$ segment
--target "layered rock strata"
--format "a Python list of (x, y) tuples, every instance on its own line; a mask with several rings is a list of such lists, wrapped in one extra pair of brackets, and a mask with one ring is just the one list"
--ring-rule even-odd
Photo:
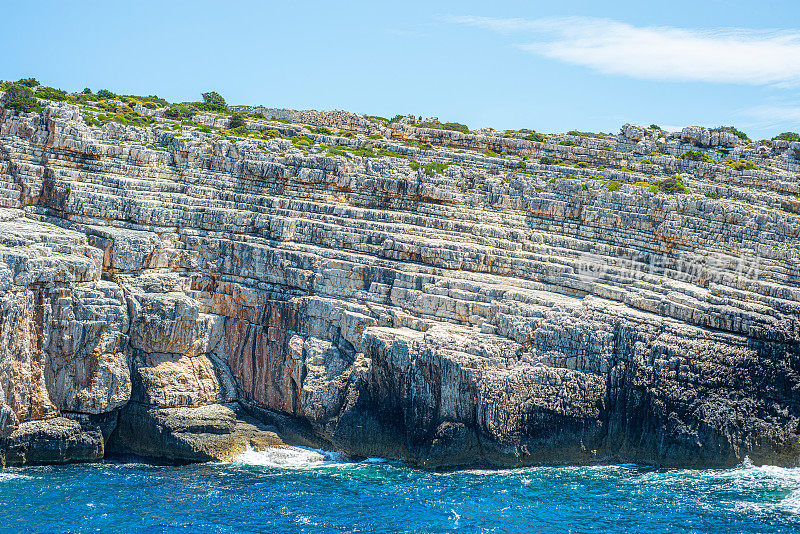
[[(796, 466), (800, 452), (800, 272), (800, 165), (789, 146), (748, 146), (733, 136), (697, 128), (664, 135), (627, 124), (618, 137), (547, 136), (544, 142), (526, 140), (523, 134), (467, 133), (416, 127), (408, 120), (390, 124), (345, 112), (264, 113), (283, 121), (250, 118), (247, 134), (226, 132), (226, 116), (204, 114), (183, 125), (156, 112), (154, 127), (87, 126), (96, 109), (43, 101), (43, 113), (19, 114), (0, 107), (0, 445), (5, 463), (97, 460), (110, 451), (172, 461), (226, 459), (246, 448), (292, 442), (335, 448), (356, 456), (402, 458), (427, 466), (475, 464), (513, 465), (623, 461), (669, 466), (729, 466), (744, 460)], [(691, 192), (675, 194), (657, 183), (673, 175)], [(747, 158), (757, 168), (740, 171), (727, 164)], [(688, 152), (709, 154), (704, 162), (679, 157)]]

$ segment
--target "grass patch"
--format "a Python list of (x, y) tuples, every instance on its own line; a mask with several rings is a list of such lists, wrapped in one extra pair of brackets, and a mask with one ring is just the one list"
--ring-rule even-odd
[(417, 122), (414, 126), (418, 128), (429, 128), (443, 130), (457, 131), (463, 133), (469, 133), (469, 128), (464, 124), (459, 123), (455, 122), (448, 122), (444, 123), (431, 121), (425, 121), (421, 122)]

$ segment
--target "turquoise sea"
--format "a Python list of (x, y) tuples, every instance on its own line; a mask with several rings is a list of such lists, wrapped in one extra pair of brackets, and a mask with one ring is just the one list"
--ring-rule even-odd
[(593, 467), (547, 467), (506, 470), (479, 469), (433, 472), (375, 459), (352, 463), (334, 454), (306, 449), (287, 448), (245, 453), (234, 462), (180, 466), (157, 466), (139, 463), (115, 463), (17, 468), (0, 471), (0, 533), (238, 533), (451, 532), (464, 533), (701, 532), (705, 533), (800, 532), (800, 469), (744, 465), (728, 470), (660, 470), (632, 465)]

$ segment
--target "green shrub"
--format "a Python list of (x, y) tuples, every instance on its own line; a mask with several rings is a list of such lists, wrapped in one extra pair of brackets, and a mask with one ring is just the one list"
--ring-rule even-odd
[(440, 123), (442, 122), (420, 122), (415, 124), (415, 127), (422, 128), (428, 128), (444, 130), (458, 131), (464, 133), (469, 133), (469, 128), (465, 125), (460, 123), (452, 122)]
[(722, 196), (718, 194), (713, 192), (706, 192), (705, 195), (706, 197), (711, 199), (718, 200), (723, 197)]
[(349, 157), (344, 147), (336, 145), (322, 144), (319, 149), (327, 151), (327, 154), (332, 156), (341, 155), (347, 157)]
[(672, 176), (663, 180), (655, 182), (655, 184), (658, 188), (658, 192), (673, 194), (687, 194), (692, 192), (682, 183), (680, 178), (676, 176)]
[(727, 163), (727, 167), (734, 170), (738, 171), (749, 170), (754, 170), (758, 168), (752, 161), (746, 160), (741, 160), (739, 161), (735, 161)]
[(202, 94), (203, 102), (192, 103), (192, 105), (201, 111), (215, 112), (222, 113), (227, 113), (229, 110), (224, 98), (215, 91), (211, 91)]
[(653, 164), (652, 160), (651, 160), (647, 158), (643, 158), (640, 163), (643, 164)]
[(4, 105), (6, 109), (27, 113), (35, 112), (36, 113), (41, 113), (43, 109), (34, 98), (19, 98), (5, 102)]
[(260, 137), (264, 138), (265, 139), (271, 139), (281, 137), (281, 134), (279, 130), (275, 129), (270, 129), (268, 130), (263, 130), (259, 133)]
[(793, 132), (784, 132), (774, 137), (773, 140), (783, 140), (792, 142), (795, 141), (800, 141), (800, 134)]
[(483, 151), (483, 154), (489, 157), (499, 157), (499, 154), (488, 148)]
[(187, 104), (180, 104), (168, 107), (164, 112), (164, 117), (169, 119), (180, 120), (191, 119), (198, 111), (193, 105)]
[(97, 95), (96, 95), (98, 99), (103, 100), (116, 99), (117, 95), (110, 91), (105, 89), (102, 89), (97, 92)]
[(66, 91), (50, 87), (40, 86), (35, 93), (35, 97), (55, 101), (65, 101), (70, 100), (70, 95)]
[(793, 154), (794, 158), (800, 160), (800, 149), (793, 149)]
[(653, 130), (662, 131), (664, 130), (659, 126), (655, 124), (651, 124), (649, 127), (649, 129)]
[(204, 102), (213, 104), (222, 105), (226, 105), (225, 99), (218, 93), (214, 91), (209, 91), (211, 92), (202, 93), (202, 97)]
[[(157, 122), (153, 117), (143, 116), (133, 111), (126, 106), (117, 106), (112, 108), (112, 113), (106, 114), (100, 113), (92, 117), (90, 116), (86, 117), (87, 122), (94, 126), (100, 127), (109, 122), (115, 122), (124, 125), (142, 127), (151, 126)], [(177, 128), (180, 129), (179, 125)]]
[(617, 180), (616, 179), (612, 179), (605, 183), (604, 185), (608, 191), (612, 192), (616, 192), (620, 191), (621, 187), (621, 183)]
[(251, 133), (247, 128), (246, 126), (237, 126), (237, 127), (229, 129), (229, 133), (232, 133), (236, 135), (243, 136), (247, 136)]
[(168, 101), (155, 95), (142, 96), (136, 95), (118, 95), (117, 98), (122, 101), (130, 104), (138, 102), (151, 109), (154, 109), (158, 107), (164, 107), (169, 105)]
[(557, 144), (564, 146), (575, 146), (575, 144), (574, 142), (569, 140), (564, 140), (566, 141), (561, 141)]
[(25, 78), (17, 81), (16, 84), (25, 86), (31, 88), (32, 88), (36, 87), (40, 85), (38, 81), (34, 78)]
[(521, 138), (524, 140), (543, 143), (546, 142), (546, 136), (540, 133), (536, 132), (532, 132), (529, 134)]
[(750, 138), (743, 132), (739, 130), (733, 126), (720, 126), (715, 128), (710, 129), (710, 131), (715, 132), (726, 132), (731, 133), (743, 140), (750, 143)]
[(545, 156), (544, 156), (539, 159), (540, 164), (549, 165), (557, 165), (563, 163), (563, 160), (559, 158), (552, 158)]
[(309, 147), (313, 145), (313, 140), (306, 136), (300, 136), (292, 139), (292, 143), (297, 147)]
[(32, 98), (34, 93), (31, 89), (26, 86), (18, 84), (8, 84), (3, 87), (5, 94), (5, 99), (10, 100), (14, 100), (20, 98)]
[(380, 139), (383, 137), (379, 134), (372, 134), (368, 136), (368, 138), (373, 139)]
[(410, 161), (409, 166), (415, 171), (419, 170), (423, 170), (424, 173), (430, 177), (432, 177), (436, 174), (442, 174), (447, 167), (451, 165), (450, 163), (445, 163), (433, 162), (423, 165), (422, 165), (415, 161)]
[(228, 124), (228, 129), (232, 130), (237, 128), (246, 127), (245, 118), (239, 113), (234, 113), (230, 118)]
[(42, 111), (42, 107), (39, 105), (37, 100), (33, 97), (34, 93), (30, 88), (24, 85), (16, 84), (11, 84), (4, 87), (5, 95), (3, 98), (3, 104), (6, 109), (20, 112), (29, 113), (34, 112), (38, 113)]
[(601, 133), (585, 132), (573, 130), (566, 133), (569, 135), (583, 137), (593, 138), (600, 139), (604, 139), (608, 137), (606, 134)]
[(692, 150), (685, 153), (680, 156), (680, 160), (681, 159), (692, 161), (697, 161), (708, 162), (710, 158), (704, 153), (696, 150)]
[(393, 157), (400, 158), (405, 158), (400, 154), (390, 150), (382, 149), (358, 148), (351, 151), (353, 155), (369, 158)]

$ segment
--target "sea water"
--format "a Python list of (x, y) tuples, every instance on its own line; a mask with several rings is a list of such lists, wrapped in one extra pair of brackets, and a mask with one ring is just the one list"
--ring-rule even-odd
[(261, 452), (249, 451), (230, 463), (212, 463), (183, 466), (159, 466), (137, 463), (114, 463), (16, 468), (0, 471), (0, 533), (225, 533), (456, 532), (460, 533), (701, 532), (731, 534), (741, 532), (800, 532), (800, 469), (752, 466), (749, 462), (730, 470), (663, 470), (633, 465), (590, 467), (544, 467), (497, 470), (474, 469), (438, 472), (417, 469), (404, 464), (373, 459), (353, 463), (335, 454), (301, 448), (277, 448)]

